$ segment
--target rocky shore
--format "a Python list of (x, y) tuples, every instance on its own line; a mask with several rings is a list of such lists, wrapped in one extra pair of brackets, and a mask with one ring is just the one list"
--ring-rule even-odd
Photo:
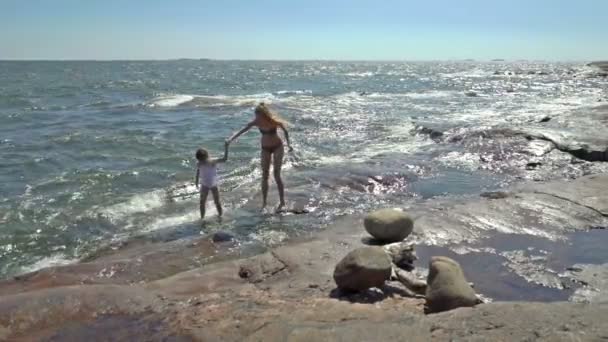
[[(319, 234), (244, 259), (230, 239), (210, 236), (187, 242), (131, 244), (79, 264), (45, 269), (0, 282), (0, 340), (23, 341), (145, 340), (150, 341), (236, 341), (386, 340), (406, 338), (413, 341), (440, 340), (598, 340), (608, 338), (608, 326), (602, 320), (608, 312), (608, 263), (593, 265), (573, 265), (563, 270), (555, 270), (554, 277), (570, 282), (570, 302), (496, 302), (425, 315), (424, 308), (429, 296), (412, 294), (399, 278), (392, 277), (376, 288), (355, 292), (338, 290), (335, 280), (335, 267), (349, 252), (375, 243), (363, 228), (363, 214), (344, 218)], [(574, 232), (584, 233), (608, 228), (608, 190), (608, 174), (596, 174), (569, 181), (522, 184), (499, 192), (485, 193), (475, 198), (429, 200), (402, 209), (415, 219), (413, 232), (404, 241), (422, 252), (428, 246), (444, 246), (447, 252), (474, 253), (477, 244), (498, 234), (550, 241), (564, 239)], [(473, 280), (476, 292), (491, 299), (503, 288)], [(428, 264), (417, 260), (413, 277), (425, 280)], [(531, 270), (514, 267), (513, 271), (522, 277), (544, 273), (542, 269)], [(476, 278), (470, 268), (462, 264), (467, 280)], [(512, 262), (514, 254), (502, 254)], [(548, 260), (553, 257), (551, 250), (546, 250)]]

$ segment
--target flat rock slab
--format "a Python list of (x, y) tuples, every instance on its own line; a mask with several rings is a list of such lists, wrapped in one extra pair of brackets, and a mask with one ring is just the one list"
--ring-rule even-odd
[(576, 290), (570, 299), (570, 300), (575, 302), (608, 304), (608, 263), (598, 265), (575, 265), (566, 273), (571, 277), (584, 286)]
[[(312, 240), (280, 247), (250, 258), (203, 264), (186, 271), (197, 251), (205, 255), (206, 246), (216, 248), (210, 241), (193, 247), (186, 255), (188, 263), (179, 258), (179, 253), (168, 253), (170, 262), (164, 263), (161, 252), (144, 255), (144, 262), (139, 264), (131, 256), (146, 249), (134, 249), (83, 264), (49, 269), (0, 284), (0, 340), (44, 340), (77, 337), (86, 338), (91, 331), (99, 331), (99, 338), (128, 336), (131, 340), (152, 340), (149, 327), (159, 327), (158, 336), (176, 339), (242, 341), (303, 340), (402, 340), (405, 335), (411, 341), (444, 340), (593, 340), (608, 335), (604, 318), (608, 312), (608, 304), (540, 303), (496, 303), (426, 316), (422, 313), (423, 300), (403, 297), (393, 284), (358, 297), (336, 296), (332, 275), (334, 266), (350, 251), (363, 245), (362, 239), (366, 234), (361, 225), (361, 217), (348, 217)], [(407, 239), (410, 244), (416, 240), (439, 245), (477, 240), (497, 232), (535, 236), (548, 239), (560, 239), (568, 232), (607, 225), (604, 189), (608, 189), (608, 175), (595, 175), (571, 181), (518, 187), (505, 191), (502, 196), (476, 197), (471, 200), (433, 200), (418, 204), (409, 210), (416, 221), (417, 231)], [(104, 284), (65, 286), (82, 280), (81, 276), (97, 275), (108, 265), (125, 265), (116, 276), (103, 276)], [(42, 279), (52, 275), (55, 281), (47, 283)], [(160, 263), (164, 266), (160, 272), (154, 271)]]
[(608, 174), (585, 176), (570, 182), (563, 181), (540, 184), (526, 184), (509, 191), (500, 192), (500, 196), (487, 196), (473, 200), (456, 200), (436, 201), (415, 206), (407, 209), (414, 217), (418, 217), (415, 224), (417, 228), (413, 235), (413, 242), (429, 245), (444, 245), (452, 243), (471, 242), (485, 237), (494, 232), (513, 234), (523, 234), (546, 238), (551, 240), (562, 239), (566, 233), (576, 231), (608, 226), (608, 191), (599, 191), (599, 189), (608, 189)]
[(581, 205), (598, 212), (605, 216), (608, 216), (608, 174), (599, 174), (580, 178), (571, 182), (553, 182), (545, 184), (534, 185), (530, 187), (526, 187), (527, 191), (532, 191), (536, 193), (548, 194), (567, 201)]
[(406, 336), (408, 341), (452, 341), (456, 340), (477, 341), (552, 341), (599, 340), (608, 335), (608, 325), (604, 324), (603, 316), (607, 313), (608, 307), (604, 305), (586, 305), (566, 303), (543, 304), (539, 303), (498, 303), (483, 305), (473, 308), (465, 308), (425, 317), (404, 313), (398, 316), (382, 315), (382, 322), (369, 319), (356, 319), (343, 321), (339, 324), (320, 321), (300, 320), (298, 316), (283, 317), (249, 336), (246, 341), (386, 341), (403, 340)]
[(525, 130), (526, 134), (530, 137), (550, 141), (561, 151), (567, 152), (580, 159), (591, 161), (608, 161), (608, 134), (606, 129), (588, 129), (583, 131), (572, 129), (571, 130), (547, 129)]

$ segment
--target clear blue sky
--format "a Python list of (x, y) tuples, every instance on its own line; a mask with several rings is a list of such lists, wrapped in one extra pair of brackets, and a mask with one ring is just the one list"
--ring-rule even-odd
[(502, 58), (511, 59), (582, 60), (608, 59), (608, 0), (416, 0), (298, 0), (219, 0), (213, 1), (175, 0), (0, 0), (0, 59), (156, 59), (179, 58), (258, 59), (337, 59), (376, 60), (483, 59)]

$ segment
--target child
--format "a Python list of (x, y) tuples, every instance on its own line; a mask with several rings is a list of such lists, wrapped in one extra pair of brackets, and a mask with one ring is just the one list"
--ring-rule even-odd
[(221, 217), (223, 212), (219, 196), (219, 191), (217, 185), (217, 164), (220, 163), (226, 162), (228, 158), (228, 151), (229, 143), (225, 142), (225, 152), (223, 158), (214, 160), (210, 159), (207, 151), (201, 148), (196, 151), (196, 159), (198, 160), (195, 181), (197, 188), (199, 185), (199, 178), (200, 180), (200, 211), (201, 219), (203, 219), (205, 215), (205, 206), (209, 190), (211, 190), (218, 214), (218, 217)]

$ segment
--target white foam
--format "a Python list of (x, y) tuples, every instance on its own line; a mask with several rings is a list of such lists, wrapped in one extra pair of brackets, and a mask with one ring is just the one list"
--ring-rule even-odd
[(158, 97), (148, 104), (149, 107), (176, 107), (192, 101), (194, 100), (195, 96), (189, 95), (177, 94), (179, 95), (170, 95), (162, 96)]
[(287, 233), (280, 231), (270, 230), (265, 231), (261, 231), (256, 233), (252, 233), (248, 236), (253, 240), (257, 240), (268, 246), (275, 246), (280, 244), (285, 241), (288, 237)]
[(65, 255), (61, 254), (56, 254), (51, 256), (45, 257), (41, 259), (30, 265), (22, 267), (20, 273), (21, 274), (33, 272), (41, 269), (51, 267), (62, 266), (75, 263), (79, 260), (75, 259), (68, 259)]
[(297, 95), (312, 94), (312, 91), (310, 90), (281, 90), (276, 92), (277, 95)]
[[(271, 103), (277, 99), (272, 93), (259, 93), (261, 94), (239, 95), (194, 95), (186, 94), (162, 95), (154, 99), (147, 104), (148, 107), (176, 107), (188, 104), (198, 107), (240, 106), (253, 106), (261, 102)], [(299, 94), (300, 91), (284, 91), (284, 94)], [(301, 91), (303, 94), (308, 91)], [(281, 94), (280, 92), (276, 94)]]
[[(195, 222), (200, 219), (200, 212), (196, 209), (184, 214), (183, 213), (176, 215), (158, 218), (151, 222), (145, 225), (141, 232), (150, 232), (167, 228), (175, 227), (183, 224), (188, 223)], [(212, 217), (217, 216), (217, 212), (213, 205), (209, 205), (208, 202), (206, 210), (206, 215), (205, 219), (208, 219)]]
[(447, 73), (439, 74), (442, 76), (448, 78), (481, 78), (488, 77), (492, 75), (492, 73), (482, 69), (476, 68), (474, 69), (452, 73)]
[(157, 190), (151, 192), (135, 195), (125, 202), (119, 203), (99, 210), (96, 212), (113, 221), (116, 220), (121, 220), (136, 213), (143, 213), (152, 211), (160, 208), (166, 203), (166, 192), (162, 190)]
[(406, 96), (413, 99), (425, 99), (444, 98), (458, 96), (460, 95), (460, 93), (455, 91), (428, 91), (426, 92), (411, 93), (403, 94)]
[(375, 75), (375, 73), (370, 71), (366, 71), (368, 72), (352, 72), (343, 74), (346, 76), (353, 77), (361, 77), (359, 78), (371, 77)]
[(452, 167), (474, 171), (478, 169), (480, 165), (480, 158), (478, 154), (467, 152), (464, 153), (453, 151), (446, 154), (436, 158), (435, 160), (447, 166)]

